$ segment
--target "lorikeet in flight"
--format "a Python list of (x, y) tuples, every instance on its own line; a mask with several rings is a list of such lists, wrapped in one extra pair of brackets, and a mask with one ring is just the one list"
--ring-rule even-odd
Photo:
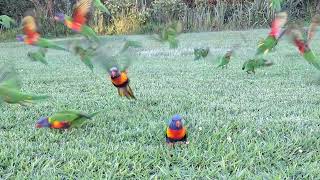
[(80, 0), (75, 6), (72, 17), (67, 16), (62, 13), (57, 13), (54, 18), (59, 22), (63, 22), (67, 27), (76, 32), (81, 34), (90, 40), (92, 40), (99, 43), (99, 39), (97, 35), (94, 31), (93, 29), (86, 25), (87, 19), (87, 15), (90, 10), (90, 8), (92, 5), (92, 0)]
[(271, 49), (275, 47), (280, 39), (284, 34), (285, 31), (280, 32), (282, 27), (286, 24), (287, 20), (287, 13), (285, 12), (281, 12), (279, 13), (278, 13), (272, 23), (271, 30), (269, 33), (269, 34), (266, 39), (263, 40), (258, 46), (258, 48), (256, 52), (256, 56), (263, 54), (267, 54)]
[(112, 67), (109, 72), (110, 78), (112, 82), (112, 83), (116, 88), (117, 86), (119, 96), (124, 96), (128, 98), (131, 98), (136, 99), (130, 86), (129, 85), (129, 79), (127, 75), (127, 70), (121, 71), (116, 67)]
[(38, 51), (34, 52), (28, 52), (28, 57), (33, 61), (40, 62), (46, 65), (48, 64), (45, 58), (47, 50), (46, 48), (40, 48)]
[(169, 145), (173, 145), (178, 142), (179, 142), (183, 143), (188, 144), (187, 137), (187, 129), (183, 126), (182, 117), (179, 115), (174, 115), (171, 120), (170, 119), (169, 125), (166, 129), (166, 141)]
[(252, 71), (252, 73), (255, 73), (255, 69), (262, 67), (267, 67), (273, 65), (273, 62), (262, 58), (257, 58), (253, 59), (250, 59), (246, 61), (243, 65), (242, 70), (245, 70), (249, 75)]
[(139, 47), (141, 46), (136, 46), (136, 43), (129, 42), (127, 41), (116, 55), (111, 55), (107, 53), (111, 53), (103, 47), (100, 47), (97, 51), (97, 56), (95, 56), (94, 61), (99, 63), (102, 67), (103, 69), (107, 71), (109, 77), (113, 85), (118, 89), (118, 93), (121, 97), (125, 96), (129, 99), (131, 98), (136, 99), (132, 90), (129, 84), (130, 80), (128, 76), (128, 68), (132, 62), (133, 56), (132, 54), (127, 54), (127, 51), (129, 47)]
[(157, 37), (152, 37), (155, 39), (161, 42), (168, 42), (171, 49), (172, 48), (177, 48), (179, 43), (177, 37), (182, 31), (182, 23), (178, 21), (179, 22), (171, 23), (166, 27), (161, 30), (160, 35), (159, 33)]
[(12, 69), (8, 71), (5, 71), (9, 69), (7, 66), (5, 66), (1, 68), (0, 73), (0, 102), (4, 101), (10, 104), (17, 104), (24, 105), (27, 103), (32, 103), (37, 100), (41, 100), (49, 98), (49, 96), (39, 96), (27, 94), (21, 92), (20, 89), (21, 88), (16, 74)]
[(291, 37), (292, 41), (294, 44), (298, 49), (300, 53), (304, 58), (306, 60), (316, 68), (319, 70), (320, 70), (320, 60), (319, 60), (311, 49), (309, 43), (311, 42), (312, 38), (314, 35), (316, 28), (319, 25), (320, 19), (319, 15), (313, 18), (313, 19), (308, 32), (308, 36), (306, 37), (305, 38), (302, 32), (302, 29), (295, 25), (292, 25), (292, 26), (288, 28), (288, 35)]
[(18, 35), (17, 38), (18, 41), (24, 42), (29, 45), (37, 46), (41, 48), (50, 48), (60, 50), (65, 50), (66, 52), (66, 49), (54, 43), (47, 39), (43, 38), (41, 38), (39, 33), (37, 32), (37, 28), (35, 20), (33, 16), (27, 15), (29, 16), (25, 16), (22, 21), (23, 25), (23, 27), (24, 35)]
[(194, 48), (194, 56), (195, 56), (194, 60), (199, 60), (201, 58), (206, 58), (208, 55), (210, 50), (208, 46), (207, 48)]
[(0, 15), (0, 25), (1, 25), (8, 29), (11, 27), (11, 24), (15, 24), (15, 20), (6, 15)]
[(53, 115), (49, 117), (41, 117), (36, 123), (36, 128), (47, 128), (62, 129), (73, 128), (77, 128), (83, 125), (86, 121), (87, 120), (91, 119), (96, 115), (100, 112), (97, 112), (89, 115), (81, 112), (76, 111), (72, 111), (68, 110), (70, 111), (64, 111), (58, 112)]

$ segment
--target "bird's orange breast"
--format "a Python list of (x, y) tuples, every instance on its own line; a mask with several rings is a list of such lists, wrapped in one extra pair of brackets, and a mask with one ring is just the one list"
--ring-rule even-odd
[(126, 73), (125, 72), (121, 72), (120, 76), (112, 79), (111, 77), (111, 79), (112, 83), (117, 87), (125, 86), (128, 82), (128, 78)]
[(186, 128), (183, 128), (179, 130), (175, 130), (168, 128), (167, 127), (166, 135), (167, 133), (167, 137), (168, 137), (175, 140), (179, 140), (184, 138), (186, 134)]
[(68, 128), (70, 125), (70, 123), (65, 121), (60, 121), (62, 122), (58, 121), (54, 121), (51, 125), (51, 128), (60, 129), (64, 128)]

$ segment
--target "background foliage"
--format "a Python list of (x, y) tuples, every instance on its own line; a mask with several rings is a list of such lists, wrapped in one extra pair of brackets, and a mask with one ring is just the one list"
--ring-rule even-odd
[[(185, 32), (196, 31), (206, 31), (230, 29), (231, 30), (255, 28), (268, 27), (275, 13), (269, 6), (270, 1), (264, 0), (169, 0), (102, 0), (112, 13), (112, 16), (108, 16), (96, 11), (91, 12), (89, 24), (100, 34), (122, 34), (145, 33), (154, 32), (159, 25), (167, 24), (170, 20), (182, 20)], [(76, 0), (50, 0), (46, 1), (38, 0), (27, 0), (23, 1), (7, 0), (0, 0), (0, 14), (5, 14), (14, 18), (20, 21), (24, 14), (28, 9), (36, 7), (40, 28), (40, 32), (48, 36), (65, 36), (72, 33), (61, 24), (57, 23), (52, 19), (55, 12), (63, 12), (67, 14), (72, 14), (72, 8)], [(288, 11), (291, 20), (304, 22), (309, 20), (320, 8), (320, 1), (308, 0), (284, 0), (282, 8)]]

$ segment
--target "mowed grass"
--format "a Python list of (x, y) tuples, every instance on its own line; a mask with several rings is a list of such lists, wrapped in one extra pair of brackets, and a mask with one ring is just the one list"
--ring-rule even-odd
[[(9, 62), (14, 64), (23, 83), (22, 90), (25, 92), (50, 95), (51, 99), (27, 106), (3, 104), (0, 108), (0, 177), (6, 179), (44, 178), (48, 179), (57, 178), (97, 179), (104, 178), (130, 178), (141, 179), (154, 178), (167, 179), (171, 178), (192, 179), (196, 178), (207, 179), (273, 179), (277, 178), (302, 179), (316, 179), (320, 177), (320, 83), (319, 72), (302, 58), (294, 47), (285, 40), (281, 41), (275, 52), (269, 54), (266, 58), (275, 62), (274, 66), (257, 70), (256, 75), (249, 75), (241, 69), (243, 62), (254, 55), (258, 40), (267, 34), (266, 30), (243, 31), (248, 41), (237, 51), (228, 69), (218, 69), (210, 61), (224, 54), (228, 48), (241, 41), (240, 32), (220, 32), (184, 34), (179, 37), (181, 43), (179, 48), (175, 50), (169, 49), (167, 44), (162, 45), (145, 36), (107, 37), (110, 48), (105, 51), (115, 51), (117, 46), (112, 45), (125, 38), (142, 41), (143, 47), (135, 51), (138, 56), (129, 68), (129, 78), (138, 101), (132, 101), (119, 97), (115, 88), (101, 71), (97, 71), (93, 74), (76, 56), (66, 52), (50, 50), (47, 55), (49, 66), (31, 62), (26, 56), (27, 52), (34, 48), (17, 43), (0, 43), (0, 65)], [(37, 129), (33, 126), (40, 116), (47, 116), (64, 109), (80, 110), (89, 113), (104, 109), (106, 110), (81, 128), (62, 131), (47, 129)], [(188, 127), (190, 145), (170, 148), (165, 145), (164, 133), (167, 122), (176, 113), (183, 115)], [(212, 54), (207, 60), (193, 61), (193, 48), (209, 46)], [(317, 55), (320, 49), (319, 36), (311, 44)]]

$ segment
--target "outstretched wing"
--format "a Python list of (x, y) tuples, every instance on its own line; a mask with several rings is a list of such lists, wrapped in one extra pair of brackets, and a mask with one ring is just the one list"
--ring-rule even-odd
[(19, 89), (21, 88), (21, 84), (19, 80), (16, 72), (14, 68), (8, 65), (4, 65), (0, 70), (0, 86), (4, 86), (8, 88)]
[(6, 15), (1, 15), (0, 18), (0, 24), (4, 26), (6, 28), (10, 28), (11, 23), (12, 24), (15, 24), (15, 20)]
[(307, 37), (308, 41), (307, 39), (308, 45), (314, 37), (315, 35), (316, 30), (320, 23), (320, 14), (318, 14), (316, 15), (312, 18), (312, 21), (309, 27), (308, 32), (308, 39)]
[(278, 38), (280, 34), (281, 28), (281, 27), (285, 25), (287, 21), (287, 16), (288, 16), (286, 12), (281, 12), (277, 14), (275, 19), (273, 20), (270, 33), (269, 33), (270, 35), (276, 37), (274, 38)]
[(87, 19), (86, 17), (90, 9), (92, 2), (92, 0), (81, 0), (76, 4), (72, 17), (74, 23), (80, 24), (82, 25), (86, 23)]

